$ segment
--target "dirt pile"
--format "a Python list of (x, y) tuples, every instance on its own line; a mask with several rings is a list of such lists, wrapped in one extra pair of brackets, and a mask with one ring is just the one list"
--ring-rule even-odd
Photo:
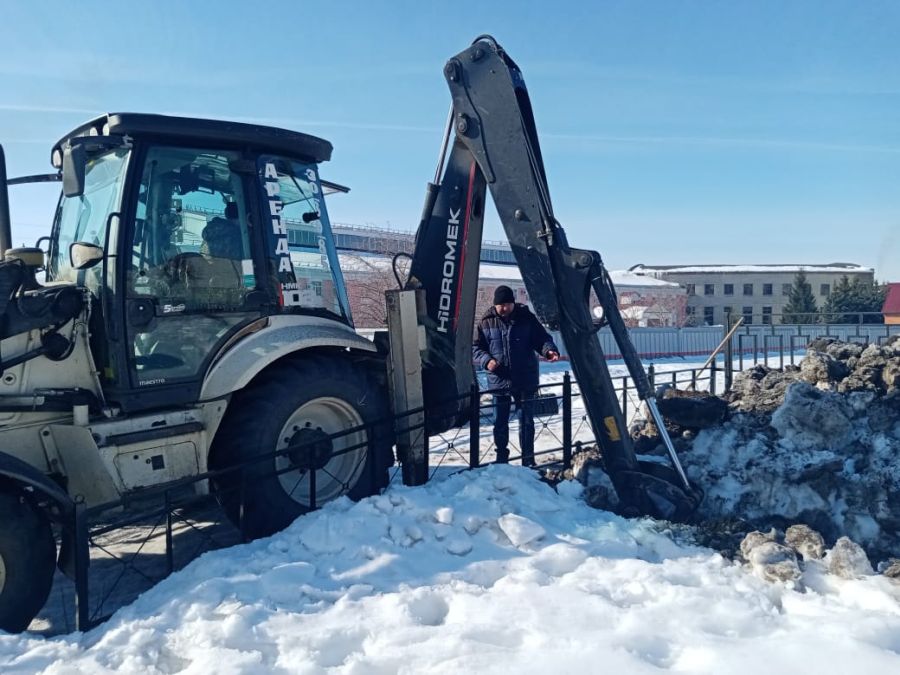
[[(698, 537), (707, 544), (738, 558), (740, 540), (752, 530), (785, 532), (791, 525), (803, 524), (820, 533), (830, 548), (844, 536), (861, 545), (870, 558), (883, 564), (900, 555), (900, 338), (881, 345), (865, 346), (824, 338), (812, 342), (801, 364), (781, 372), (758, 366), (737, 376), (731, 393), (716, 402), (710, 400), (706, 411), (693, 409), (701, 403), (677, 403), (679, 414), (690, 407), (691, 419), (680, 414), (667, 417), (667, 426), (689, 476), (706, 494), (698, 513)], [(588, 462), (579, 472), (589, 498), (602, 508), (610, 506), (609, 488)], [(664, 451), (653, 424), (645, 423), (632, 430), (639, 454), (662, 455)], [(776, 542), (757, 554), (758, 559), (771, 559), (788, 576), (791, 557), (777, 547), (790, 544)], [(695, 394), (667, 393), (659, 405), (665, 415), (667, 398), (701, 400)]]

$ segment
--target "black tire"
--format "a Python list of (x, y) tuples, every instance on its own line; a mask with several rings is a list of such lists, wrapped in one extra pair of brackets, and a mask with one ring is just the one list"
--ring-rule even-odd
[[(376, 494), (387, 485), (389, 468), (393, 461), (388, 418), (387, 391), (375, 381), (372, 370), (339, 357), (312, 355), (276, 364), (245, 389), (234, 395), (213, 443), (210, 460), (211, 469), (222, 469), (240, 464), (291, 445), (319, 440), (321, 449), (318, 462), (306, 456), (293, 458), (294, 462), (310, 461), (316, 465), (316, 507), (345, 494), (355, 500)], [(268, 536), (286, 527), (299, 516), (310, 511), (309, 470), (292, 470), (275, 475), (278, 470), (289, 467), (292, 460), (284, 456), (253, 463), (241, 471), (230, 471), (217, 478), (213, 486), (228, 517), (249, 538)], [(368, 446), (343, 454), (340, 449), (366, 442), (369, 436), (364, 431), (330, 444), (324, 436), (362, 424), (373, 424), (373, 453)], [(241, 522), (241, 492), (245, 503)]]
[(0, 630), (14, 633), (24, 631), (46, 602), (52, 585), (56, 559), (56, 547), (49, 518), (38, 508), (32, 505), (23, 493), (16, 492), (5, 486), (0, 486)]

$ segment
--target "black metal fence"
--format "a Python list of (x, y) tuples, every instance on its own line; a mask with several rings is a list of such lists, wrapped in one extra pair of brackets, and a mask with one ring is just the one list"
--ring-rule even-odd
[[(372, 484), (383, 482), (373, 473), (384, 470), (377, 461), (368, 461), (376, 451), (375, 444), (384, 438), (384, 426), (393, 420), (380, 420), (327, 436), (330, 443), (341, 447), (324, 458), (320, 455), (323, 439), (290, 446), (223, 469), (213, 470), (158, 487), (150, 487), (116, 501), (88, 508), (78, 502), (69, 522), (64, 524), (71, 534), (74, 547), (74, 581), (69, 585), (58, 575), (54, 585), (61, 586), (51, 594), (61, 608), (52, 619), (60, 626), (85, 630), (103, 621), (116, 609), (204, 552), (249, 540), (244, 523), (251, 483), (295, 473), (308, 484), (306, 510), (311, 511), (321, 506), (317, 484), (324, 476), (332, 482), (341, 479), (328, 472), (328, 461), (348, 453), (365, 450), (363, 465)], [(225, 506), (230, 507), (231, 519), (225, 516)], [(178, 546), (179, 539), (186, 542), (184, 549)], [(66, 615), (66, 609), (74, 613), (74, 618)], [(364, 442), (354, 440), (364, 434)]]
[[(881, 323), (882, 315), (878, 313), (862, 312), (850, 316), (821, 313), (805, 315), (773, 315), (771, 321), (763, 324), (740, 325), (726, 347), (724, 365), (726, 372), (724, 382), (726, 389), (731, 387), (734, 372), (743, 370), (749, 365), (761, 364), (782, 370), (786, 365), (796, 365), (810, 342), (819, 338), (833, 338), (866, 346), (873, 344), (882, 345), (895, 336), (900, 335), (900, 325)], [(849, 323), (828, 323), (837, 318), (853, 318)], [(785, 318), (802, 320), (804, 323), (782, 323)], [(730, 318), (724, 330), (726, 334), (731, 324)]]
[[(557, 381), (545, 382), (538, 387), (536, 396), (532, 401), (535, 411), (535, 456), (537, 468), (571, 469), (573, 453), (596, 443), (582, 400), (582, 394), (576, 382), (566, 370)], [(491, 398), (495, 392), (474, 390), (468, 396), (470, 408), (468, 424), (427, 438), (432, 476), (441, 468), (476, 468), (497, 461), (496, 445), (492, 434), (495, 406)], [(722, 391), (724, 376), (721, 363), (713, 361), (708, 368), (649, 365), (646, 371), (652, 386), (667, 385), (716, 393)], [(615, 388), (625, 420), (629, 426), (645, 418), (645, 412), (631, 377), (627, 375), (614, 376)], [(520, 422), (511, 422), (509, 438), (510, 462), (522, 461), (522, 447), (515, 441)]]

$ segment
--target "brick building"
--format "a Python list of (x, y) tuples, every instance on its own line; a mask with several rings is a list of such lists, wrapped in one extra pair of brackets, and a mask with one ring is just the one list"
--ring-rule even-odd
[[(687, 300), (685, 289), (674, 283), (621, 271), (611, 271), (611, 275), (626, 323), (630, 326), (676, 326), (684, 323)], [(355, 323), (360, 328), (381, 328), (386, 320), (384, 305), (384, 291), (398, 286), (391, 267), (391, 258), (381, 255), (341, 251), (339, 257)], [(506, 285), (513, 289), (517, 302), (530, 304), (524, 282), (517, 266), (481, 262), (479, 269), (479, 287), (476, 302), (476, 317), (480, 317), (491, 305), (494, 291), (498, 285)], [(406, 261), (402, 259), (398, 261), (404, 274)]]
[(900, 283), (889, 283), (888, 289), (882, 311), (885, 324), (889, 324), (900, 325)]

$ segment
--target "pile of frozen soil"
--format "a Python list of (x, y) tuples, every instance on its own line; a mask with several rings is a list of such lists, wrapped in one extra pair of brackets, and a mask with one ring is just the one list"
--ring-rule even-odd
[[(804, 524), (821, 533), (830, 548), (844, 536), (857, 543), (883, 569), (900, 554), (900, 338), (879, 346), (850, 344), (826, 338), (813, 342), (800, 366), (781, 372), (758, 366), (736, 378), (733, 390), (723, 399), (668, 391), (659, 402), (688, 475), (706, 494), (697, 514), (700, 536), (704, 542), (736, 555), (741, 538), (752, 530), (785, 532), (792, 524)], [(663, 455), (663, 449), (652, 423), (633, 430), (638, 452)], [(600, 507), (610, 497), (598, 472), (591, 470), (590, 463), (578, 473)]]

